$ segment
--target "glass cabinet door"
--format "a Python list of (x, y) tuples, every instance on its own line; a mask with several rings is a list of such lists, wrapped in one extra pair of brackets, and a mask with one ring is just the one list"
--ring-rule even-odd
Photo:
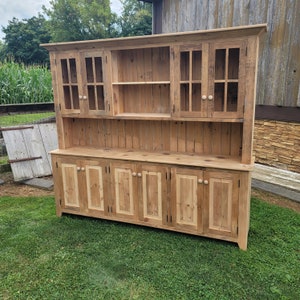
[(62, 88), (59, 95), (61, 107), (62, 112), (76, 113), (80, 113), (80, 88), (78, 75), (79, 63), (78, 57), (75, 55), (67, 55), (58, 58), (58, 70), (59, 78), (62, 82), (61, 86)]
[(86, 93), (86, 108), (89, 114), (97, 113), (101, 113), (105, 112), (105, 99), (104, 92), (103, 57), (99, 52), (94, 54), (85, 54), (83, 59), (84, 79), (84, 85), (86, 88), (85, 95)]
[(242, 117), (243, 113), (244, 89), (244, 84), (242, 78), (244, 78), (244, 65), (245, 47), (241, 44), (233, 44), (225, 47), (221, 45), (214, 45), (214, 49), (211, 52), (213, 57), (210, 58), (210, 68), (213, 72), (210, 79), (210, 85), (208, 99), (211, 103), (210, 105), (212, 117), (230, 117), (235, 118)]
[(243, 118), (244, 89), (245, 67), (246, 47), (242, 41), (232, 43), (204, 43), (197, 48), (194, 46), (184, 46), (180, 48), (178, 57), (179, 63), (179, 75), (175, 76), (179, 82), (178, 103), (180, 115), (182, 117), (225, 118)]
[(81, 53), (77, 52), (62, 54), (58, 55), (57, 59), (58, 63), (58, 80), (62, 80), (62, 87), (59, 93), (59, 99), (61, 106), (62, 113), (69, 114), (77, 114), (86, 115), (101, 114), (109, 112), (109, 100), (105, 101), (105, 98), (109, 99), (105, 93), (105, 85), (104, 62), (102, 52), (97, 51), (92, 53), (86, 52)]
[(202, 65), (203, 61), (202, 56), (202, 49), (186, 49), (188, 50), (181, 49), (180, 54), (180, 111), (182, 116), (186, 115), (190, 116), (195, 115), (199, 115), (203, 111), (202, 96)]

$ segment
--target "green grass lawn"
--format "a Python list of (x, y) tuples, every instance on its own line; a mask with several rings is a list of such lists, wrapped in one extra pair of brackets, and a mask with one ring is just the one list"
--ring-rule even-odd
[(45, 118), (51, 117), (55, 115), (54, 112), (44, 112), (43, 113), (39, 113), (19, 114), (14, 114), (5, 116), (1, 116), (0, 121), (0, 127), (10, 126), (14, 126), (18, 125), (31, 123), (39, 120)]
[(1, 197), (0, 205), (0, 299), (152, 299), (300, 299), (300, 214), (287, 209), (268, 204), (257, 199), (252, 199), (251, 224), (248, 251), (240, 251), (236, 244), (166, 231), (95, 219), (71, 216), (56, 217), (53, 197), (31, 198), (21, 198)]

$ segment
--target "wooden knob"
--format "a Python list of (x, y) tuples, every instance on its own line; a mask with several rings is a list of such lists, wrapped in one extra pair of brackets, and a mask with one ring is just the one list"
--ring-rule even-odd
[(208, 98), (209, 100), (213, 100), (213, 96), (211, 95), (209, 95)]
[(202, 95), (202, 100), (206, 100), (207, 98), (207, 96), (206, 95)]
[(142, 177), (142, 174), (140, 173), (137, 174), (138, 177)]
[(204, 180), (204, 184), (207, 185), (209, 183), (208, 180)]
[(85, 168), (83, 167), (81, 167), (81, 171), (85, 171)]
[(81, 169), (80, 167), (77, 167), (77, 168), (78, 173)]
[(135, 172), (133, 172), (132, 175), (134, 177), (138, 174)]
[(203, 179), (198, 179), (198, 183), (201, 184), (203, 183)]

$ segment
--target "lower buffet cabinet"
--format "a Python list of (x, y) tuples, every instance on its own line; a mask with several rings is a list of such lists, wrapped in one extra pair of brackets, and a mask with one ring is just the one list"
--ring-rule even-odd
[(77, 214), (126, 222), (211, 237), (239, 243), (240, 248), (245, 248), (247, 244), (247, 235), (249, 223), (249, 215), (240, 213), (248, 206), (246, 194), (242, 187), (246, 187), (250, 172), (203, 168), (192, 168), (169, 165), (101, 159), (86, 159), (79, 157), (72, 157), (57, 155), (52, 155), (53, 173), (56, 181), (55, 188), (58, 215), (65, 213)]

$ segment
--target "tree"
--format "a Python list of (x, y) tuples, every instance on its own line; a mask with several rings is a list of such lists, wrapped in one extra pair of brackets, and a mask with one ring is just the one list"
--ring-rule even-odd
[(48, 52), (44, 49), (39, 46), (42, 43), (48, 43), (50, 40), (50, 36), (48, 31), (46, 27), (46, 20), (42, 15), (38, 15), (38, 17), (33, 17), (29, 19), (25, 19), (21, 21), (16, 18), (10, 21), (7, 27), (2, 27), (2, 31), (5, 33), (4, 44), (1, 50), (1, 56), (2, 60), (6, 58), (11, 58), (18, 62), (22, 62), (25, 64), (42, 64), (48, 62)]
[(120, 36), (124, 36), (147, 35), (152, 33), (152, 8), (151, 4), (135, 0), (120, 0), (123, 5), (123, 9), (122, 14), (118, 21), (121, 31)]
[(109, 0), (50, 0), (51, 8), (48, 9), (44, 7), (42, 8), (49, 19), (48, 23), (53, 42), (71, 41), (106, 38), (116, 36), (116, 31), (114, 25), (117, 16), (111, 12)]

